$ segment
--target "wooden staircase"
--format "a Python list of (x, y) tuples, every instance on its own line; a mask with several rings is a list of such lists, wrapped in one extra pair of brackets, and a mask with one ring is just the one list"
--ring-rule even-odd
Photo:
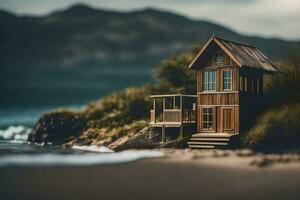
[(194, 148), (204, 149), (223, 148), (228, 148), (226, 147), (232, 146), (233, 141), (237, 136), (237, 134), (216, 133), (215, 133), (200, 133), (196, 134), (193, 134), (188, 143), (189, 148), (191, 148), (196, 149)]

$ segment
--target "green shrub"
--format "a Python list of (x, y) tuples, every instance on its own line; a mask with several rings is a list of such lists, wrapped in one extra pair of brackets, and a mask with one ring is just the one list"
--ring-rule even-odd
[(265, 88), (265, 100), (266, 102), (264, 107), (254, 126), (249, 130), (244, 138), (242, 138), (242, 142), (247, 146), (260, 149), (272, 149), (293, 148), (300, 147), (300, 128), (299, 124), (300, 120), (300, 67), (300, 57), (295, 54), (290, 54), (287, 58), (280, 63), (281, 68), (281, 72), (270, 77)]
[(287, 56), (288, 57), (277, 64), (281, 67), (281, 73), (278, 73), (272, 76), (268, 81), (265, 88), (265, 97), (269, 106), (277, 105), (289, 103), (295, 103), (300, 101), (300, 56), (292, 53)]
[[(159, 87), (162, 91), (172, 93), (172, 92), (183, 93), (192, 93), (192, 94), (196, 93), (196, 77), (194, 72), (188, 68), (189, 65), (195, 56), (199, 49), (194, 49), (194, 50), (187, 52), (177, 56), (172, 57), (163, 61), (156, 67), (154, 72), (156, 77), (159, 81)], [(167, 91), (163, 91), (166, 89), (167, 87)]]
[(149, 101), (151, 91), (150, 87), (146, 86), (139, 88), (129, 88), (123, 91), (114, 93), (105, 97), (98, 101), (93, 102), (87, 105), (83, 112), (85, 113), (88, 119), (88, 127), (99, 127), (97, 128), (105, 127), (109, 127), (111, 128), (125, 125), (132, 122), (136, 120), (149, 119), (150, 99)]
[(290, 105), (285, 105), (271, 109), (265, 112), (259, 117), (255, 126), (251, 128), (244, 140), (245, 144), (250, 147), (260, 149), (271, 149), (294, 148), (299, 147), (300, 143), (300, 104), (288, 104)]

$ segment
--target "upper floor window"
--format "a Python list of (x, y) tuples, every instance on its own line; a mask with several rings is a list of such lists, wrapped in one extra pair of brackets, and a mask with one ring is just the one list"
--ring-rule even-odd
[(244, 91), (244, 76), (240, 76), (239, 79), (239, 89), (240, 91)]
[(260, 93), (260, 83), (261, 85), (259, 78), (257, 78), (253, 77), (252, 79), (251, 86), (251, 91), (254, 93), (258, 93), (256, 94)]
[(257, 84), (256, 85), (257, 89), (257, 93), (260, 93), (260, 82), (258, 77), (257, 79)]
[(215, 64), (222, 64), (223, 60), (223, 56), (221, 51), (217, 51), (215, 55)]
[(212, 70), (208, 71), (204, 71), (203, 84), (204, 91), (215, 91), (216, 89), (216, 72), (215, 70)]
[(225, 90), (229, 90), (233, 89), (231, 87), (231, 83), (232, 75), (230, 70), (225, 70), (227, 71), (223, 71), (223, 89)]
[(244, 77), (244, 91), (247, 92), (248, 90), (248, 78), (246, 77)]

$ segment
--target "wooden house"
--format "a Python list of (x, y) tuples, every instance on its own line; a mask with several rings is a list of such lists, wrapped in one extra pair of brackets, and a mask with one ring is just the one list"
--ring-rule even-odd
[[(192, 135), (188, 143), (190, 148), (206, 148), (225, 147), (245, 129), (249, 126), (260, 106), (263, 90), (263, 85), (264, 73), (273, 73), (279, 71), (277, 67), (261, 52), (257, 48), (253, 46), (223, 39), (213, 36), (209, 40), (194, 59), (188, 67), (196, 72), (197, 80), (197, 95), (187, 95), (197, 100), (197, 107), (194, 106), (193, 112), (198, 117), (192, 122), (196, 124), (196, 133)], [(155, 111), (151, 111), (151, 127), (159, 126), (163, 127), (168, 126), (174, 126), (174, 123), (170, 123), (174, 118), (177, 121), (183, 122), (183, 111), (181, 110), (177, 117), (171, 116), (174, 112), (170, 114), (168, 109), (165, 108), (165, 100), (163, 100), (163, 123), (158, 123), (153, 116), (156, 116)], [(155, 98), (159, 97), (166, 98), (165, 94), (158, 96), (152, 96)], [(187, 106), (191, 106), (193, 102), (189, 102)], [(183, 127), (183, 123), (180, 123), (179, 127)], [(174, 109), (176, 103), (174, 98)], [(193, 123), (186, 123), (188, 126)], [(165, 134), (163, 129), (163, 135)]]

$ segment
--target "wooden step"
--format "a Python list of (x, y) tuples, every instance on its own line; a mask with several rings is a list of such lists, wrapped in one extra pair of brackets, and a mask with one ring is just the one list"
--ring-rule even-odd
[(234, 134), (219, 133), (197, 133), (199, 134), (194, 134), (192, 135), (193, 139), (195, 137), (211, 137), (224, 138), (228, 138), (232, 136)]
[(231, 139), (227, 138), (214, 138), (200, 137), (194, 137), (189, 139), (191, 140), (189, 141), (228, 141)]
[(193, 145), (211, 145), (215, 146), (220, 145), (225, 145), (225, 146), (229, 144), (226, 142), (196, 142), (192, 141), (187, 143), (190, 145), (190, 144)]
[(216, 148), (214, 146), (210, 145), (189, 145), (189, 148), (194, 148), (207, 149), (211, 149)]
[(218, 133), (196, 133), (198, 134), (193, 134), (189, 141), (188, 142), (188, 146), (191, 148), (223, 148), (230, 145), (231, 140), (237, 136), (237, 134)]

